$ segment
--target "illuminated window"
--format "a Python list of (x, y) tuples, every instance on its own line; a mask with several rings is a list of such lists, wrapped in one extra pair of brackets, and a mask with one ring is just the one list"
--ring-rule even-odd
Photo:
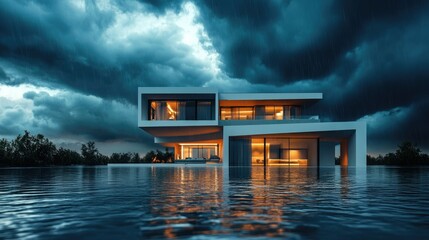
[(221, 114), (221, 120), (253, 120), (254, 118), (254, 108), (252, 107), (222, 107), (220, 112)]
[(181, 147), (181, 159), (208, 159), (213, 158), (218, 156), (218, 144), (213, 143), (200, 144), (197, 143), (193, 144), (179, 144)]
[(214, 120), (214, 106), (213, 101), (209, 100), (186, 100), (174, 101), (172, 100), (164, 101), (149, 101), (150, 110), (148, 119), (151, 120)]

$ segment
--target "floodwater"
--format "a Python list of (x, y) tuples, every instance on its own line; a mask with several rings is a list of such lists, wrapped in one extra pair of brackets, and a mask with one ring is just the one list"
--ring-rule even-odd
[(323, 168), (317, 169), (275, 167), (269, 168), (240, 168), (224, 169), (220, 166), (164, 165), (110, 165), (97, 167), (14, 168), (0, 169), (0, 239), (159, 239), (168, 238), (191, 239), (263, 239), (268, 238), (295, 239), (426, 239), (429, 235), (429, 168), (404, 168), (370, 167), (366, 170), (360, 169)]

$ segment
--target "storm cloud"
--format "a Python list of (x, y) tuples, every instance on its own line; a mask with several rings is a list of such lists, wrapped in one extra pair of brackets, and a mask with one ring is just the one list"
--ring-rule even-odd
[[(429, 2), (421, 0), (401, 0), (359, 1), (337, 0), (315, 1), (306, 0), (272, 1), (245, 0), (227, 1), (72, 1), (13, 1), (0, 3), (0, 96), (0, 136), (14, 135), (29, 125), (32, 129), (63, 139), (131, 142), (149, 146), (152, 140), (136, 127), (136, 95), (138, 86), (205, 86), (216, 87), (223, 91), (323, 92), (325, 98), (310, 111), (319, 112), (322, 119), (342, 121), (364, 119), (368, 121), (369, 151), (376, 153), (390, 150), (403, 140), (412, 140), (429, 151), (428, 129), (429, 81)], [(26, 92), (18, 91), (21, 96), (13, 99), (5, 91), (12, 88), (22, 89), (26, 85), (34, 86)]]

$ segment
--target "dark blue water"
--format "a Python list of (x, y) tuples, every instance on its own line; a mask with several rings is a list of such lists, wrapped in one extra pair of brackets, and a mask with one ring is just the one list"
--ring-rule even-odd
[(300, 168), (238, 169), (225, 170), (215, 166), (127, 165), (121, 166), (12, 169), (0, 169), (0, 239), (160, 239), (164, 238), (199, 239), (221, 238), (226, 239), (250, 238), (261, 239), (272, 237), (282, 239), (429, 239), (429, 168), (398, 168), (370, 167), (365, 171), (361, 170), (333, 168), (320, 170)]

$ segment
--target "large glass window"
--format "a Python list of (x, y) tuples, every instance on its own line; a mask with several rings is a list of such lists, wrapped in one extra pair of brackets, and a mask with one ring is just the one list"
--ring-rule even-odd
[(277, 165), (296, 166), (305, 166), (309, 165), (316, 166), (317, 164), (318, 153), (317, 146), (318, 142), (317, 139), (311, 138), (306, 139), (290, 138), (274, 138), (252, 137), (230, 137), (230, 166), (241, 166), (260, 165), (273, 166)]
[(262, 105), (258, 105), (253, 107), (221, 107), (221, 120), (254, 120), (252, 119), (261, 120), (284, 120), (295, 119), (300, 118), (301, 112), (301, 108), (298, 106), (281, 106), (267, 105), (269, 106)]
[(301, 108), (298, 106), (290, 106), (290, 118), (293, 119), (299, 119), (301, 116)]
[(153, 119), (162, 120), (176, 120), (177, 112), (177, 105), (175, 101), (152, 101), (150, 104), (150, 112), (149, 116), (150, 120), (155, 120)]
[(255, 108), (256, 114), (255, 118), (257, 119), (264, 120), (283, 120), (284, 118), (284, 106), (256, 106)]
[(204, 144), (202, 145), (198, 144), (192, 145), (194, 144), (180, 144), (181, 146), (181, 154), (180, 159), (210, 159), (218, 156), (218, 145), (216, 144)]
[(214, 106), (213, 101), (209, 100), (181, 100), (177, 101), (173, 100), (153, 100), (149, 102), (150, 109), (149, 116), (149, 120), (214, 120)]
[(222, 107), (220, 113), (221, 111), (221, 120), (250, 120), (254, 119), (254, 108), (252, 107)]
[(197, 104), (197, 119), (200, 120), (211, 120), (212, 118), (212, 105), (210, 101), (198, 101)]

